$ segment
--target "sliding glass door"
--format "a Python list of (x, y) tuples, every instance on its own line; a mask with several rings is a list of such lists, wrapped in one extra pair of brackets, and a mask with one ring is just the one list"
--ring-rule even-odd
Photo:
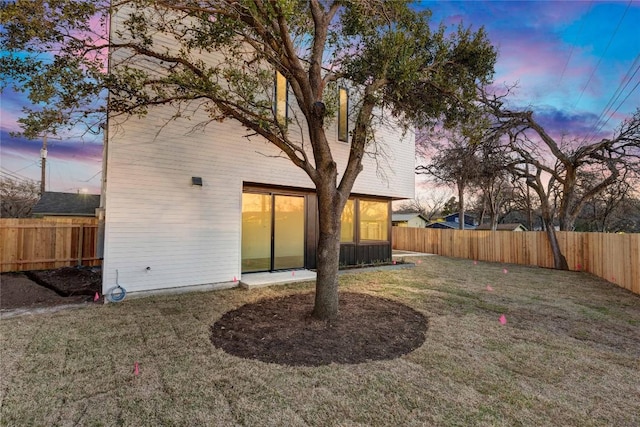
[(242, 272), (269, 271), (304, 267), (305, 204), (304, 197), (275, 194), (243, 193), (242, 206)]

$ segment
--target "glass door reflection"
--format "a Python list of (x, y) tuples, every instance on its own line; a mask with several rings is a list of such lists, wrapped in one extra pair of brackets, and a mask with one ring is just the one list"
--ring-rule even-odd
[(271, 195), (267, 194), (263, 194), (243, 193), (242, 198), (242, 272), (266, 271), (271, 269), (271, 247), (272, 225), (272, 206)]
[(292, 196), (252, 193), (243, 193), (242, 200), (242, 247), (241, 264), (243, 273), (250, 272), (279, 270), (304, 267), (305, 206), (305, 200), (303, 196)]
[(298, 268), (304, 267), (304, 232), (305, 228), (304, 201), (304, 197), (296, 196), (292, 196), (274, 195), (274, 247), (273, 256), (274, 260), (273, 265), (274, 270)]

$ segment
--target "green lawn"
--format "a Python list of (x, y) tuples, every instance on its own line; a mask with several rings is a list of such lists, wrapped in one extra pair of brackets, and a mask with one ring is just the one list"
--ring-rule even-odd
[[(400, 359), (359, 364), (316, 367), (289, 367), (236, 358), (210, 345), (208, 328), (225, 312), (256, 299), (312, 290), (310, 283), (247, 291), (240, 289), (126, 300), (122, 303), (2, 319), (0, 323), (2, 346), (0, 361), (1, 425), (249, 425), (253, 426), (326, 425), (485, 425), (489, 426), (544, 425), (585, 426), (595, 425), (640, 426), (640, 298), (588, 274), (482, 263), (439, 257), (424, 257), (414, 269), (347, 275), (341, 277), (342, 288), (399, 300), (428, 316), (429, 327), (424, 345)], [(139, 376), (132, 375), (136, 360), (140, 368)], [(497, 321), (502, 313), (507, 317), (506, 326)]]

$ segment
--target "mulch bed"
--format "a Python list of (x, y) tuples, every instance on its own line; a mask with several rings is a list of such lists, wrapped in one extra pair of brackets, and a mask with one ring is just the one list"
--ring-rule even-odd
[(214, 345), (235, 356), (291, 366), (318, 366), (332, 363), (353, 364), (376, 360), (393, 359), (413, 351), (424, 343), (428, 322), (422, 314), (398, 302), (364, 294), (340, 292), (340, 311), (336, 320), (329, 322), (316, 320), (310, 317), (314, 300), (314, 293), (297, 294), (255, 302), (226, 313), (211, 327), (211, 340)]

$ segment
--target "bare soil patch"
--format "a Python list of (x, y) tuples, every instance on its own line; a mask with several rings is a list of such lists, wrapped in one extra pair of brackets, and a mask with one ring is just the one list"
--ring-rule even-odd
[(53, 270), (49, 270), (29, 271), (25, 273), (28, 277), (37, 283), (54, 291), (61, 296), (65, 297), (77, 295), (87, 295), (92, 296), (101, 291), (101, 274), (99, 269), (80, 267), (65, 267)]
[(92, 301), (96, 292), (100, 293), (101, 283), (101, 275), (99, 269), (80, 267), (65, 267), (60, 269), (9, 273), (3, 273), (0, 277), (0, 309), (12, 309), (54, 306)]
[(337, 319), (329, 322), (316, 320), (310, 317), (314, 300), (314, 293), (296, 294), (246, 304), (235, 310), (225, 313), (211, 328), (211, 340), (214, 345), (235, 356), (285, 365), (300, 366), (319, 366), (333, 363), (354, 364), (368, 361), (393, 359), (410, 352), (424, 343), (428, 322), (422, 314), (399, 302), (364, 294), (340, 292), (340, 311)]

